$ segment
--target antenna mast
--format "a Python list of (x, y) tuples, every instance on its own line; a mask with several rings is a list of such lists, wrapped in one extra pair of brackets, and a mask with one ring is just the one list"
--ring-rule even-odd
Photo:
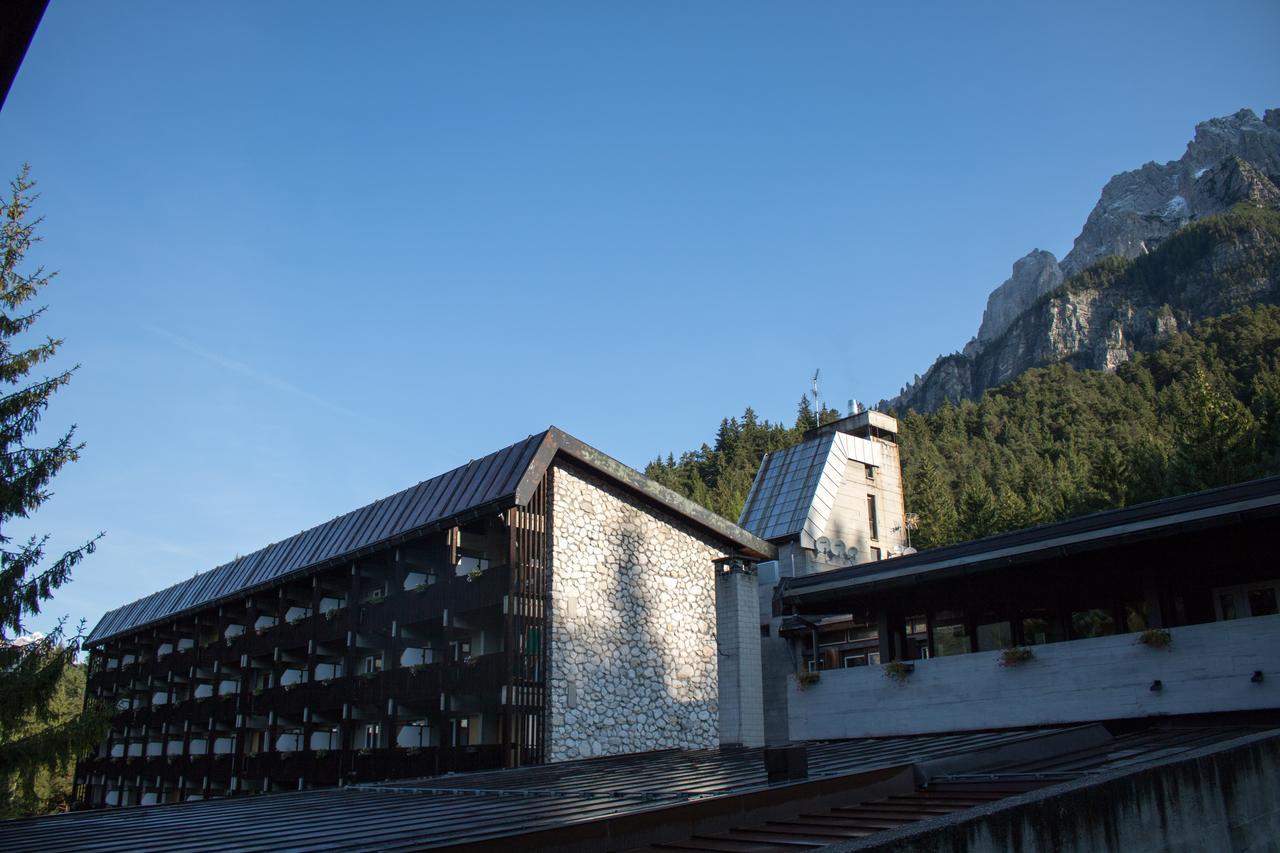
[(814, 410), (815, 423), (821, 425), (821, 411), (819, 405), (819, 387), (818, 382), (819, 378), (820, 368), (816, 368), (812, 378), (813, 411)]

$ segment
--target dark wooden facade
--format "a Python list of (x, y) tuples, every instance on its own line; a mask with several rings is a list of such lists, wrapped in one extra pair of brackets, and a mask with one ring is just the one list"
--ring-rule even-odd
[(234, 602), (206, 608), (105, 642), (90, 655), (88, 696), (119, 707), (108, 741), (77, 768), (78, 798), (86, 805), (127, 805), (535, 764), (544, 760), (548, 540), (548, 471), (527, 504), (469, 519), (319, 571), (286, 579)]

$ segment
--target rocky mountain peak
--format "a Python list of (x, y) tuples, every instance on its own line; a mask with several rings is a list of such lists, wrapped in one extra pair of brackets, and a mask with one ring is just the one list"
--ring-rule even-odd
[[(1200, 218), (1222, 213), (1240, 202), (1280, 209), (1280, 109), (1268, 109), (1260, 119), (1251, 109), (1199, 123), (1182, 157), (1163, 164), (1152, 162), (1110, 178), (1071, 249), (1060, 262), (1049, 252), (1036, 249), (1014, 263), (1011, 277), (990, 293), (978, 333), (961, 351), (939, 359), (892, 400), (880, 404), (930, 410), (947, 401), (976, 396), (992, 384), (1010, 380), (1028, 367), (1070, 357), (1084, 358), (1080, 365), (1110, 370), (1130, 356), (1136, 340), (1149, 340), (1178, 326), (1155, 305), (1149, 311), (1130, 308), (1094, 312), (1094, 319), (1110, 317), (1106, 324), (1089, 321), (1089, 311), (1069, 304), (1057, 306), (1064, 316), (1046, 326), (1035, 316), (1045, 297), (1061, 288), (1065, 281), (1112, 255), (1132, 259), (1150, 253), (1179, 229)], [(1207, 310), (1220, 305), (1206, 290), (1197, 306)], [(1150, 329), (1134, 336), (1139, 317)], [(1036, 336), (1047, 330), (1054, 340), (1041, 340)], [(1196, 306), (1189, 306), (1187, 316), (1200, 314)], [(1071, 303), (1069, 293), (1058, 300)]]
[(1017, 317), (1031, 306), (1037, 299), (1059, 287), (1063, 281), (1063, 274), (1055, 256), (1047, 250), (1035, 249), (1014, 263), (1011, 277), (994, 290), (989, 296), (977, 337), (978, 341), (984, 342), (1000, 336)]

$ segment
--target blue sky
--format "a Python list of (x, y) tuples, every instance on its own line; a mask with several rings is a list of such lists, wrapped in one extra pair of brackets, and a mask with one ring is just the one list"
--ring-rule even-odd
[(31, 627), (46, 628), (57, 614), (94, 621), (107, 610), (555, 424), (633, 466), (710, 441), (721, 418), (753, 405), (761, 416), (788, 421), (816, 366), (829, 402), (888, 397), (941, 353), (957, 350), (976, 330), (987, 294), (1032, 247), (1064, 254), (1112, 173), (1180, 156), (1197, 120), (1280, 105), (1280, 7), (1273, 2), (1088, 4), (646, 3), (99, 3), (53, 2), (0, 115), (0, 167), (31, 161), (46, 219), (38, 259), (59, 270), (40, 331), (65, 338), (64, 361), (83, 365), (48, 413), (50, 431), (75, 421), (87, 452), (55, 481), (56, 496), (23, 531), (51, 531), (56, 547), (105, 529), (101, 548)]

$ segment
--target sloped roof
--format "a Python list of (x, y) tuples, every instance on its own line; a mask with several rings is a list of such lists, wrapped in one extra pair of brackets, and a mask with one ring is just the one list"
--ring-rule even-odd
[(208, 606), (277, 582), (287, 576), (305, 573), (426, 532), (467, 517), (473, 517), (528, 503), (556, 453), (562, 452), (755, 556), (772, 557), (772, 546), (553, 426), (517, 443), (213, 569), (104, 614), (85, 642), (89, 646), (188, 611)]
[(849, 463), (880, 465), (879, 447), (866, 439), (840, 432), (827, 432), (791, 447), (768, 454), (763, 459), (739, 519), (740, 526), (764, 539), (776, 541), (800, 536), (802, 546), (812, 548), (816, 539), (822, 536)]

